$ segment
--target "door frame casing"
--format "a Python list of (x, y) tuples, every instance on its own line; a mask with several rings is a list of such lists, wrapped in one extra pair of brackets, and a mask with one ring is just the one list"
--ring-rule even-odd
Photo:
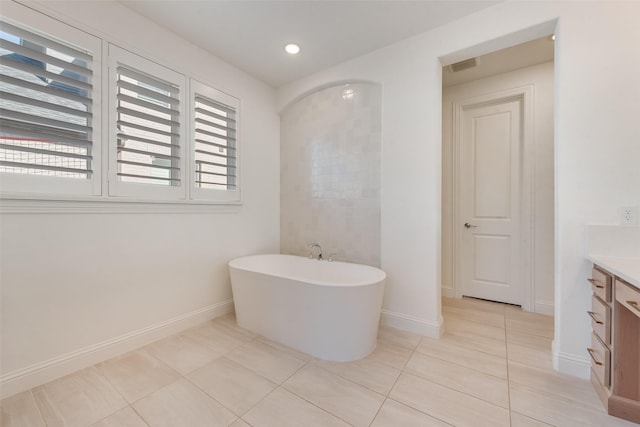
[(460, 281), (462, 264), (460, 257), (460, 250), (462, 243), (462, 231), (459, 225), (463, 223), (460, 211), (461, 183), (460, 175), (461, 153), (462, 115), (465, 109), (475, 106), (494, 103), (504, 100), (520, 100), (522, 106), (521, 111), (521, 120), (520, 181), (520, 257), (518, 261), (518, 276), (515, 280), (520, 280), (522, 284), (522, 308), (526, 311), (534, 311), (535, 305), (534, 251), (535, 203), (534, 172), (535, 168), (534, 119), (534, 85), (532, 84), (505, 90), (498, 91), (460, 100), (453, 100), (453, 252), (453, 285), (455, 296), (460, 299), (463, 294), (462, 285)]

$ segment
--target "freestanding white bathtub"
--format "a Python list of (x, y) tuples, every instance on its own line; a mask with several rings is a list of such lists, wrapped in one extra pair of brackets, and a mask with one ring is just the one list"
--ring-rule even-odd
[(350, 361), (365, 357), (375, 349), (386, 275), (384, 271), (370, 266), (340, 262), (320, 261), (297, 256), (271, 254), (244, 257), (233, 260), (229, 265), (236, 316), (238, 325), (272, 340), (324, 360), (337, 361)]

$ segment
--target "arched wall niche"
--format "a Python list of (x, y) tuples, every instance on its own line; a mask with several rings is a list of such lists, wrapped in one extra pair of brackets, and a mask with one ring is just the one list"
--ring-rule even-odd
[(381, 169), (382, 87), (376, 83), (360, 81), (342, 81), (318, 87), (298, 97), (281, 111), (281, 144), (280, 148), (281, 188), (281, 253), (307, 256), (310, 243), (317, 243), (322, 246), (325, 258), (332, 253), (334, 259), (379, 266), (381, 262)]

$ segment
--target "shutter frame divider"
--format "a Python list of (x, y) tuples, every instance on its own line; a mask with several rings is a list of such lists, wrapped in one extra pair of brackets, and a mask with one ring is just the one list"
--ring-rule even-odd
[[(193, 129), (193, 146), (195, 173), (196, 178), (194, 184), (199, 190), (206, 191), (216, 190), (237, 191), (237, 172), (238, 168), (237, 155), (237, 141), (236, 137), (237, 127), (236, 115), (237, 107), (231, 106), (217, 100), (213, 97), (203, 95), (196, 89), (193, 93), (192, 109), (193, 115), (191, 122)], [(225, 153), (216, 153), (210, 147), (222, 149)], [(205, 177), (217, 177), (217, 179), (211, 180)], [(211, 92), (217, 93), (219, 92), (211, 89)]]

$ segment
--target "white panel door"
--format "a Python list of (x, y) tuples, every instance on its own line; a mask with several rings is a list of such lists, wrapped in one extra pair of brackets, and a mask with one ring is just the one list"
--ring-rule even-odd
[(520, 201), (521, 117), (522, 103), (520, 99), (509, 98), (488, 104), (465, 106), (460, 117), (460, 209), (459, 213), (461, 238), (459, 264), (462, 295), (521, 305), (523, 298), (523, 287), (520, 278)]

